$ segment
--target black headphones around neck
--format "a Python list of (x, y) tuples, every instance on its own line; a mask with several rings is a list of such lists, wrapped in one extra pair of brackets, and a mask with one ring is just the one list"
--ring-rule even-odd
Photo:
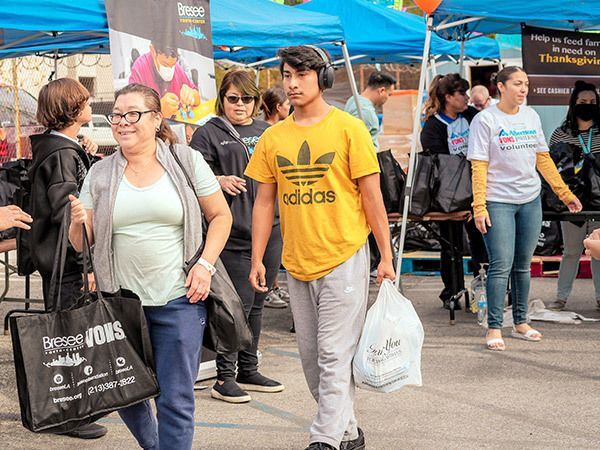
[(314, 50), (326, 65), (317, 71), (319, 88), (323, 90), (332, 88), (334, 84), (335, 74), (334, 68), (328, 56), (323, 50), (318, 47), (310, 45), (306, 45), (304, 46)]

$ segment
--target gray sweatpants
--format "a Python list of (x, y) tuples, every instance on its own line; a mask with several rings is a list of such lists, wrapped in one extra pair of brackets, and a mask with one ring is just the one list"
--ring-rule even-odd
[(297, 280), (288, 274), (288, 286), (297, 339), (302, 366), (308, 386), (318, 405), (317, 414), (310, 429), (310, 442), (323, 442), (338, 448), (342, 440), (352, 440), (358, 437), (357, 425), (353, 406), (355, 389), (352, 374), (352, 362), (366, 317), (369, 282), (369, 247), (365, 244), (349, 259), (320, 279), (307, 282)]

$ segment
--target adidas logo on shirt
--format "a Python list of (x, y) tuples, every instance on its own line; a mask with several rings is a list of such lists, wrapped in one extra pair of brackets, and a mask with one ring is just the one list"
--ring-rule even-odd
[[(317, 158), (311, 165), (311, 154), (309, 144), (304, 141), (297, 155), (297, 163), (295, 164), (284, 156), (280, 155), (276, 156), (278, 166), (287, 181), (298, 187), (306, 186), (310, 186), (316, 183), (326, 175), (335, 157), (335, 152), (326, 153)], [(305, 205), (331, 203), (335, 202), (336, 196), (334, 191), (318, 191), (311, 188), (303, 193), (300, 188), (293, 191), (295, 192), (283, 194), (282, 199), (286, 205)]]

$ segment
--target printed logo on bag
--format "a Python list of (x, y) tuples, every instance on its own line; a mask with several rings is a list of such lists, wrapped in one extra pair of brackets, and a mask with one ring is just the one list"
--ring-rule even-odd
[(75, 335), (53, 337), (45, 336), (42, 339), (43, 348), (46, 355), (53, 354), (58, 354), (52, 361), (42, 363), (47, 367), (54, 367), (58, 366), (69, 367), (75, 367), (80, 365), (87, 360), (77, 352), (85, 347), (90, 348), (126, 338), (120, 321), (115, 321), (92, 327), (82, 333)]
[(534, 129), (524, 129), (520, 130), (514, 129), (506, 130), (502, 128), (498, 134), (499, 146), (501, 151), (522, 150), (534, 150), (537, 146), (537, 131)]
[(84, 367), (84, 374), (87, 376), (91, 375), (93, 372), (93, 367), (90, 365), (88, 365)]
[(53, 378), (54, 383), (58, 385), (63, 383), (64, 379), (62, 375), (60, 374), (56, 374)]
[(115, 362), (118, 367), (122, 367), (124, 366), (126, 362), (125, 358), (121, 357), (117, 357)]
[(396, 357), (402, 354), (401, 343), (401, 339), (388, 338), (383, 345), (371, 344), (367, 351), (369, 354), (369, 359), (372, 359), (374, 361), (384, 361), (388, 359)]
[[(311, 152), (308, 142), (304, 141), (298, 153), (296, 165), (285, 157), (281, 155), (277, 155), (277, 164), (286, 180), (299, 187), (314, 185), (326, 175), (330, 168), (335, 157), (335, 152), (329, 152), (322, 155), (316, 159), (314, 163), (311, 163)], [(334, 191), (314, 190), (312, 188), (307, 191), (303, 192), (298, 188), (291, 193), (285, 193), (282, 198), (285, 205), (304, 205), (333, 203), (336, 199), (336, 195)]]

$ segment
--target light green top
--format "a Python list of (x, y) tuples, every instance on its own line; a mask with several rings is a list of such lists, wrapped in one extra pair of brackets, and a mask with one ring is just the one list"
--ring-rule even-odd
[[(361, 95), (358, 96), (363, 117), (363, 121), (367, 127), (376, 149), (379, 150), (378, 135), (379, 137), (380, 131), (379, 120), (373, 103), (368, 99)], [(353, 95), (347, 100), (344, 110), (355, 117), (360, 118)]]
[[(184, 220), (182, 203), (176, 188), (166, 171), (157, 182), (143, 188), (134, 187), (124, 176), (119, 186), (113, 210), (112, 243), (115, 279), (119, 286), (135, 292), (140, 298), (144, 306), (160, 306), (186, 294), (184, 264), (183, 226)], [(220, 187), (208, 165), (198, 152), (195, 163), (196, 191), (197, 196), (206, 196), (217, 192)], [(89, 182), (87, 177), (81, 192), (80, 198), (86, 209), (92, 209), (92, 200), (89, 190)]]

